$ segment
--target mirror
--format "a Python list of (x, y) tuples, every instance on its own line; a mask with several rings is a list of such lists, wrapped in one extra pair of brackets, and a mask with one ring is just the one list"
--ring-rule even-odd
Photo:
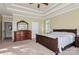
[(9, 25), (8, 29), (9, 27), (9, 30), (12, 30), (12, 25)]
[(21, 21), (17, 22), (17, 30), (28, 30), (28, 23), (24, 21)]

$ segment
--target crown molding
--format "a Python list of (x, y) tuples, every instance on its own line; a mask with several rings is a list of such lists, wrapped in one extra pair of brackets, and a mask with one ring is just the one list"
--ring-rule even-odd
[(7, 6), (7, 9), (13, 13), (11, 14), (17, 14), (15, 15), (23, 16), (28, 18), (39, 19), (39, 18), (42, 19), (47, 19), (55, 16), (60, 15), (62, 14), (73, 10), (79, 8), (79, 4), (77, 3), (55, 3), (55, 4), (51, 6), (47, 9), (45, 11), (41, 11), (34, 9), (26, 7), (21, 6), (14, 4), (10, 4), (12, 5)]
[(39, 13), (39, 14), (43, 12), (40, 10), (35, 9), (27, 7), (26, 5), (26, 7), (16, 4), (11, 4), (11, 6), (12, 6), (23, 9), (33, 12)]
[(43, 11), (43, 14), (48, 12), (52, 9), (61, 4), (62, 3), (57, 4), (59, 3), (55, 3), (53, 6), (53, 3), (50, 7)]
[(54, 9), (52, 8), (49, 12), (45, 13), (45, 17), (46, 16), (57, 11), (67, 7), (69, 7), (70, 4), (61, 4), (57, 5)]
[(38, 17), (40, 16), (36, 17), (27, 15), (21, 14), (13, 14), (13, 16), (20, 16), (25, 17), (31, 19), (45, 19), (42, 17)]
[[(69, 6), (60, 10), (61, 11), (57, 11), (53, 13), (51, 13), (51, 14), (44, 17), (45, 19), (53, 17), (66, 13), (74, 10), (79, 8), (79, 4), (71, 4), (71, 6)], [(63, 12), (62, 13), (62, 11), (63, 11)]]
[(11, 17), (11, 19), (13, 15), (1, 15), (4, 17)]
[(42, 16), (42, 14), (40, 14), (31, 12), (18, 9), (10, 8), (6, 8), (10, 11), (15, 12), (15, 11), (24, 13), (25, 14), (31, 14), (37, 16), (35, 15)]

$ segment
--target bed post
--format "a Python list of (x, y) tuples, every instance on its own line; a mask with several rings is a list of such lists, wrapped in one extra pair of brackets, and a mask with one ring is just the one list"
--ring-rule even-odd
[(58, 52), (55, 52), (55, 55), (58, 55)]

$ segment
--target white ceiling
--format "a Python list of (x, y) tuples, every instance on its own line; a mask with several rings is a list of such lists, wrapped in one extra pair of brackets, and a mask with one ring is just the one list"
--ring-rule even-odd
[(49, 3), (48, 6), (41, 4), (39, 9), (38, 7), (37, 9), (37, 3), (29, 5), (31, 4), (27, 3), (7, 3), (3, 4), (5, 3), (0, 3), (0, 14), (3, 15), (15, 15), (24, 16), (30, 18), (41, 19), (46, 18), (50, 18), (54, 16), (60, 15), (61, 14), (72, 10), (75, 9), (79, 8), (79, 4), (77, 3)]
[[(54, 4), (51, 3), (47, 5), (45, 5), (41, 3), (31, 3), (33, 4), (27, 3), (16, 3), (16, 4), (21, 6), (30, 8), (40, 10), (38, 11), (43, 11)], [(38, 4), (40, 4), (40, 8), (37, 8)]]

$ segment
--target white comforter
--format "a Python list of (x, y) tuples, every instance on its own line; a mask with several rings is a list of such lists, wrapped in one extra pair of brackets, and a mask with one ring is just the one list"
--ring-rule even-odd
[(60, 52), (62, 52), (62, 49), (60, 48), (63, 48), (71, 43), (75, 41), (75, 34), (74, 33), (62, 32), (53, 32), (49, 34), (42, 34), (42, 35), (53, 38), (58, 38), (58, 47)]

